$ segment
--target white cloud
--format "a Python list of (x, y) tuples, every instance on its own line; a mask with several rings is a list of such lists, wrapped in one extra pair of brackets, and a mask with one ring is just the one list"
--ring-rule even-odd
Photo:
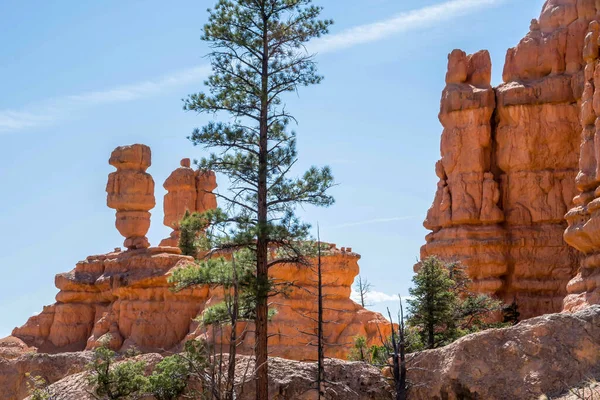
[[(210, 71), (209, 65), (205, 65), (176, 72), (156, 80), (141, 82), (109, 89), (51, 99), (19, 109), (8, 109), (0, 110), (0, 132), (13, 132), (30, 128), (52, 124), (71, 117), (79, 112), (95, 105), (134, 101), (138, 99), (155, 95), (177, 86), (202, 82)], [(442, 3), (402, 13), (386, 20), (354, 27), (336, 34), (329, 35), (311, 42), (308, 46), (310, 52), (324, 53), (342, 50), (358, 45), (385, 39), (399, 33), (430, 26), (436, 23), (450, 20), (476, 11), (480, 9), (502, 3), (507, 0), (451, 0)]]
[(54, 118), (53, 113), (51, 113), (49, 109), (43, 112), (37, 114), (26, 111), (18, 111), (9, 109), (7, 110), (0, 111), (0, 132), (7, 131), (14, 131), (33, 127), (51, 122)]
[(402, 217), (382, 218), (355, 222), (346, 223), (338, 225), (333, 226), (330, 228), (343, 228), (359, 226), (374, 224), (391, 222), (407, 220), (418, 218), (417, 216), (406, 216)]
[(401, 13), (391, 18), (373, 23), (351, 28), (339, 33), (322, 37), (310, 43), (308, 47), (310, 52), (324, 53), (336, 51), (362, 44), (378, 41), (399, 33), (427, 27), (439, 22), (451, 20), (474, 12), (483, 8), (499, 4), (507, 0), (451, 0), (445, 2)]
[[(372, 290), (365, 295), (365, 303), (371, 306), (379, 303), (390, 302), (394, 302), (398, 303), (399, 299), (397, 294), (391, 295), (383, 292)], [(350, 298), (354, 301), (360, 304), (360, 295), (353, 287)], [(405, 300), (411, 298), (407, 296), (401, 296), (404, 304)]]
[(157, 79), (121, 86), (106, 90), (97, 91), (51, 99), (32, 105), (20, 110), (0, 110), (0, 132), (12, 132), (44, 125), (48, 125), (69, 117), (74, 113), (98, 105), (132, 101), (146, 97), (154, 96), (172, 88), (202, 82), (208, 75), (211, 69), (207, 66), (201, 66), (178, 71)]
[(90, 105), (95, 104), (110, 103), (126, 101), (130, 101), (156, 94), (168, 89), (179, 86), (200, 82), (206, 78), (210, 72), (210, 67), (206, 65), (179, 71), (154, 81), (148, 81), (119, 87), (103, 91), (92, 92), (80, 95), (70, 96), (66, 100), (76, 103), (82, 102)]

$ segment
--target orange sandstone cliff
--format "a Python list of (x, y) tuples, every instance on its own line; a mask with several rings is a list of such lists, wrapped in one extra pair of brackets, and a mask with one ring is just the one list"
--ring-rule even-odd
[[(167, 280), (172, 270), (193, 263), (193, 258), (181, 255), (179, 248), (168, 245), (177, 243), (177, 222), (186, 211), (202, 211), (216, 207), (214, 172), (193, 172), (186, 158), (165, 183), (165, 224), (174, 228), (174, 233), (159, 247), (150, 247), (146, 236), (150, 223), (149, 211), (154, 205), (154, 182), (146, 170), (150, 165), (150, 149), (142, 144), (116, 148), (109, 162), (118, 169), (110, 174), (107, 189), (107, 204), (116, 210), (116, 226), (125, 239), (125, 252), (118, 248), (107, 254), (91, 256), (75, 265), (74, 270), (56, 275), (55, 284), (59, 291), (55, 304), (45, 307), (40, 315), (31, 317), (24, 326), (14, 329), (11, 340), (24, 343), (23, 348), (41, 353), (58, 353), (93, 349), (104, 339), (110, 339), (109, 346), (118, 351), (134, 346), (145, 352), (159, 352), (179, 349), (186, 340), (210, 334), (195, 321), (207, 307), (222, 298), (218, 288), (197, 287), (173, 293)], [(379, 314), (366, 310), (350, 300), (351, 286), (358, 271), (359, 254), (331, 245), (323, 260), (323, 278), (326, 309), (325, 339), (327, 356), (346, 359), (356, 335), (366, 336), (370, 343), (380, 343), (380, 339), (390, 334), (390, 324)], [(316, 277), (312, 269), (295, 264), (282, 264), (271, 269), (272, 277), (277, 280), (293, 281), (300, 287), (273, 298), (278, 312), (270, 323), (270, 355), (299, 360), (316, 360), (316, 349), (308, 344), (313, 338), (304, 334), (315, 330), (313, 319), (316, 309)], [(250, 353), (253, 346), (253, 335), (247, 332), (241, 352)], [(213, 339), (218, 343), (220, 334)]]
[[(599, 3), (593, 0), (547, 0), (538, 21), (533, 19), (528, 34), (518, 45), (507, 52), (502, 84), (494, 88), (490, 86), (491, 63), (485, 51), (468, 56), (457, 49), (449, 56), (448, 73), (441, 103), (440, 120), (444, 128), (441, 141), (441, 160), (435, 168), (440, 180), (435, 198), (424, 225), (432, 231), (421, 251), (421, 256), (437, 255), (443, 258), (460, 260), (468, 266), (476, 290), (493, 294), (507, 302), (517, 301), (523, 318), (562, 311), (568, 283), (577, 273), (581, 254), (568, 244), (587, 254), (580, 274), (569, 286), (569, 292), (581, 293), (596, 287), (588, 277), (596, 263), (590, 256), (600, 251), (600, 242), (592, 243), (586, 236), (593, 232), (594, 192), (598, 185), (593, 139), (598, 109), (590, 110), (594, 91), (592, 71), (597, 63), (597, 49), (587, 49), (584, 61), (584, 44), (590, 23), (598, 18)], [(570, 226), (564, 241), (563, 234), (568, 225), (564, 215), (571, 209), (567, 216)], [(580, 227), (586, 223), (589, 231), (582, 234)], [(590, 33), (597, 36), (597, 27)]]

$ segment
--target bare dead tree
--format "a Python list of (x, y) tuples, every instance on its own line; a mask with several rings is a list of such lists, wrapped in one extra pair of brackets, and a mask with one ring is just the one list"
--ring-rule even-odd
[(360, 303), (363, 308), (371, 305), (366, 302), (366, 298), (369, 293), (370, 293), (372, 289), (372, 285), (371, 284), (367, 279), (362, 277), (362, 275), (358, 275), (358, 280), (355, 286), (360, 298)]
[(337, 385), (337, 383), (327, 380), (325, 370), (325, 348), (340, 345), (327, 342), (325, 335), (325, 325), (338, 323), (335, 321), (325, 320), (324, 315), (327, 310), (335, 310), (325, 306), (327, 296), (323, 290), (323, 276), (322, 265), (323, 245), (320, 239), (320, 231), (317, 223), (317, 259), (316, 265), (313, 264), (313, 270), (316, 275), (314, 282), (316, 285), (316, 293), (304, 287), (296, 287), (312, 296), (315, 296), (317, 301), (317, 310), (305, 314), (299, 312), (300, 316), (309, 320), (313, 323), (315, 327), (314, 331), (302, 330), (298, 329), (298, 333), (311, 338), (305, 345), (316, 347), (317, 351), (317, 374), (315, 382), (318, 392), (318, 399), (324, 399), (327, 392), (327, 386), (331, 389)]
[(400, 309), (399, 312), (399, 322), (398, 333), (396, 333), (392, 317), (388, 307), (387, 309), (390, 320), (391, 329), (392, 361), (392, 369), (396, 392), (396, 400), (407, 400), (407, 384), (406, 345), (406, 336), (404, 318), (403, 306), (401, 297), (399, 296)]

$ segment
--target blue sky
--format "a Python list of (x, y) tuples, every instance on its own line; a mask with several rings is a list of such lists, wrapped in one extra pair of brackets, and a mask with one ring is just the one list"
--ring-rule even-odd
[[(0, 338), (53, 301), (57, 291), (53, 285), (55, 273), (70, 271), (78, 261), (91, 254), (100, 254), (122, 245), (123, 240), (114, 227), (114, 211), (106, 207), (105, 187), (108, 174), (114, 169), (106, 163), (114, 146), (142, 142), (152, 147), (153, 164), (149, 171), (155, 179), (157, 203), (148, 237), (155, 246), (170, 230), (162, 225), (162, 183), (183, 157), (200, 158), (205, 150), (193, 147), (186, 138), (193, 128), (208, 122), (208, 117), (182, 112), (181, 97), (201, 90), (207, 71), (207, 45), (199, 40), (201, 28), (207, 18), (206, 9), (213, 2), (182, 0), (174, 3), (155, 0), (38, 2), (0, 1), (0, 49), (0, 141), (0, 228), (4, 248), (0, 255)], [(338, 202), (329, 209), (307, 208), (299, 211), (307, 221), (320, 224), (322, 239), (361, 253), (360, 270), (374, 284), (373, 307), (381, 311), (396, 302), (381, 302), (396, 293), (407, 295), (414, 263), (427, 233), (421, 224), (433, 199), (437, 182), (433, 167), (439, 156), (440, 125), (437, 119), (448, 54), (455, 47), (470, 52), (485, 48), (492, 52), (494, 83), (500, 83), (506, 48), (513, 46), (527, 33), (530, 20), (538, 16), (544, 0), (316, 0), (325, 7), (324, 16), (336, 20), (329, 37), (309, 45), (315, 51), (324, 82), (285, 99), (298, 120), (299, 171), (311, 165), (331, 165), (338, 184), (332, 191)]]

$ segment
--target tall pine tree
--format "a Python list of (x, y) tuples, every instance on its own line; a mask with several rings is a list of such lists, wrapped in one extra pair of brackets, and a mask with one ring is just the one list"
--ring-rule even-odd
[(295, 208), (303, 203), (329, 207), (334, 199), (325, 193), (334, 183), (329, 167), (320, 168), (312, 167), (299, 178), (290, 177), (290, 172), (297, 160), (295, 132), (289, 130), (289, 124), (296, 120), (286, 109), (281, 96), (300, 87), (321, 83), (322, 77), (317, 74), (314, 56), (306, 51), (305, 44), (313, 38), (326, 34), (332, 21), (318, 19), (323, 8), (312, 5), (312, 0), (219, 0), (213, 9), (209, 9), (209, 22), (205, 25), (202, 39), (210, 43), (212, 51), (209, 55), (213, 72), (206, 83), (207, 93), (192, 94), (185, 100), (184, 109), (201, 113), (227, 114), (227, 122), (212, 122), (194, 132), (190, 138), (194, 144), (216, 149), (215, 153), (199, 162), (200, 168), (211, 169), (229, 177), (231, 184), (227, 193), (217, 195), (226, 212), (211, 214), (212, 228), (227, 231), (228, 240), (221, 243), (222, 248), (250, 248), (256, 258), (256, 355), (257, 399), (264, 400), (268, 397), (267, 339), (268, 297), (272, 287), (268, 274), (269, 267), (284, 262), (302, 262), (304, 258), (302, 246), (297, 245), (308, 237), (309, 226), (299, 221), (295, 214)]

